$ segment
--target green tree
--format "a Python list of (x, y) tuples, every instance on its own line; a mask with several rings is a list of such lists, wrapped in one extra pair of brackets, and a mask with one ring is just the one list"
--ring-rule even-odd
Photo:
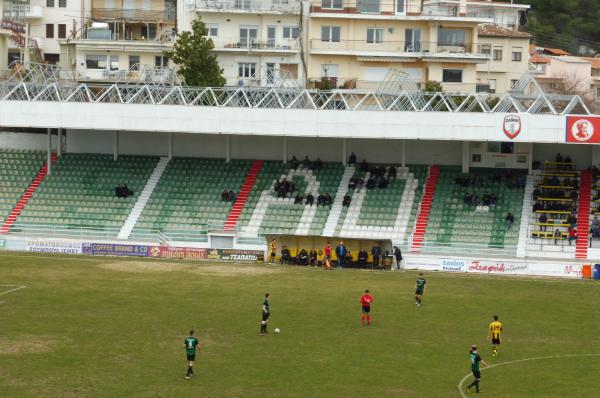
[(437, 81), (432, 81), (430, 80), (425, 83), (424, 91), (430, 93), (444, 92), (443, 87), (441, 83)]
[(193, 21), (191, 33), (188, 31), (180, 33), (174, 45), (174, 49), (166, 54), (179, 68), (178, 73), (187, 85), (203, 87), (221, 87), (226, 83), (226, 79), (222, 75), (223, 69), (219, 67), (216, 55), (211, 51), (214, 47), (212, 40), (206, 36), (207, 32), (205, 25), (199, 17)]

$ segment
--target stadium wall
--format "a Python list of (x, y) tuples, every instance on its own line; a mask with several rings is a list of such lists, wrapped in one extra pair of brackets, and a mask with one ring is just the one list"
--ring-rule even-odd
[[(0, 148), (9, 149), (41, 150), (47, 150), (47, 134), (22, 133), (3, 131), (5, 132), (0, 132)], [(57, 136), (52, 136), (52, 144), (54, 148), (56, 148)]]

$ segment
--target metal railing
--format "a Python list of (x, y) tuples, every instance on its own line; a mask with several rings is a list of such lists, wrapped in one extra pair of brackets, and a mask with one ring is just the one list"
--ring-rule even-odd
[(146, 10), (134, 9), (112, 8), (92, 8), (92, 19), (99, 20), (120, 20), (146, 22), (176, 22), (176, 10)]
[(411, 4), (407, 1), (356, 0), (352, 1), (336, 0), (319, 0), (311, 2), (311, 13), (337, 13), (335, 12), (366, 14), (390, 14), (428, 17), (465, 18), (494, 19), (496, 15), (494, 8), (489, 6), (466, 7), (462, 9), (459, 5), (451, 5), (432, 2), (426, 2), (422, 4)]
[(215, 49), (229, 49), (233, 50), (238, 49), (249, 52), (256, 51), (267, 51), (271, 50), (275, 51), (288, 50), (299, 50), (299, 43), (298, 39), (268, 39), (264, 40), (253, 38), (238, 38), (214, 37), (210, 37), (214, 45)]
[(503, 256), (516, 256), (517, 250), (517, 245), (506, 245), (502, 247), (495, 247), (494, 245), (463, 242), (440, 243), (438, 242), (424, 241), (419, 250), (421, 253), (449, 255), (465, 255), (466, 252), (470, 255)]
[(421, 57), (445, 55), (455, 57), (463, 55), (468, 56), (476, 55), (482, 58), (490, 59), (491, 55), (488, 51), (489, 45), (466, 43), (448, 43), (438, 42), (416, 41), (385, 40), (374, 37), (370, 37), (362, 40), (347, 40), (325, 41), (320, 38), (314, 38), (310, 39), (310, 50), (324, 51), (331, 50), (332, 52), (347, 51), (361, 51), (370, 52), (373, 57), (382, 56), (387, 56), (384, 54), (378, 55), (378, 53), (388, 52), (393, 53), (393, 57)]
[(246, 12), (283, 13), (299, 14), (301, 7), (300, 1), (292, 0), (197, 0), (187, 5), (188, 9), (199, 11), (228, 12)]

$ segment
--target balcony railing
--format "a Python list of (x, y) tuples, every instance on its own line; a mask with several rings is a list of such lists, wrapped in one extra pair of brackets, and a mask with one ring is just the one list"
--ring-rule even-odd
[(442, 56), (445, 54), (452, 57), (460, 57), (460, 55), (475, 55), (486, 58), (490, 58), (490, 54), (485, 51), (490, 47), (482, 44), (458, 43), (448, 43), (417, 41), (398, 41), (388, 40), (368, 42), (365, 40), (341, 40), (336, 42), (324, 41), (320, 39), (310, 39), (310, 49), (319, 51), (335, 53), (340, 52), (346, 52), (361, 51), (367, 53), (372, 53), (371, 56), (387, 56), (408, 57), (412, 56), (425, 57), (429, 55)]
[(254, 12), (277, 13), (289, 13), (296, 14), (300, 13), (301, 3), (296, 0), (196, 0), (187, 7), (192, 10), (201, 11), (226, 12)]
[(311, 12), (316, 13), (348, 13), (371, 14), (420, 16), (429, 17), (462, 18), (467, 17), (472, 18), (489, 19), (493, 19), (495, 15), (494, 9), (481, 7), (476, 8), (467, 8), (462, 11), (458, 5), (436, 4), (405, 4), (409, 1), (369, 0), (356, 0), (352, 1), (336, 0), (318, 0), (311, 2)]
[(148, 10), (130, 9), (96, 8), (92, 8), (92, 19), (106, 21), (125, 21), (154, 22), (174, 23), (176, 20), (176, 10), (169, 11), (167, 10)]
[(234, 51), (237, 49), (244, 51), (255, 51), (259, 52), (272, 51), (294, 51), (299, 49), (298, 39), (269, 39), (263, 40), (251, 38), (227, 38), (213, 37), (212, 39), (215, 49), (225, 49)]

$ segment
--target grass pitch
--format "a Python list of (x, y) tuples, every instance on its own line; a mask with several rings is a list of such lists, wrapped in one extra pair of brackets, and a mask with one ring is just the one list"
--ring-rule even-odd
[[(22, 285), (28, 286), (0, 296), (0, 396), (5, 397), (386, 397), (461, 397), (456, 385), (469, 372), (468, 351), (471, 344), (478, 344), (484, 360), (491, 364), (548, 356), (561, 357), (505, 364), (483, 371), (482, 397), (599, 397), (596, 377), (600, 371), (600, 357), (562, 357), (567, 355), (600, 354), (600, 315), (596, 308), (600, 295), (600, 284), (591, 281), (534, 279), (428, 273), (424, 306), (415, 308), (413, 297), (416, 272), (329, 271), (293, 267), (66, 256), (46, 256), (8, 253), (0, 255), (0, 293)], [(197, 378), (184, 380), (186, 365), (183, 340), (191, 327), (195, 329), (201, 345), (195, 369)], [(498, 358), (491, 358), (486, 327), (495, 313), (505, 325), (505, 338)], [(269, 328), (281, 327), (281, 334), (258, 337), (262, 295), (271, 292), (272, 313)], [(372, 327), (360, 326), (359, 296), (368, 287), (374, 296)]]

